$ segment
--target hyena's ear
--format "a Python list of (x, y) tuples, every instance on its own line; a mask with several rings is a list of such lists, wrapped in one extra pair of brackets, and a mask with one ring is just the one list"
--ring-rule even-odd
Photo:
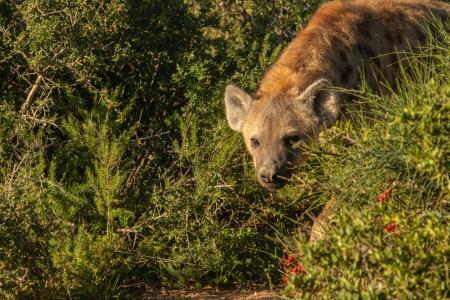
[(305, 101), (311, 105), (312, 110), (317, 114), (321, 123), (328, 127), (334, 124), (338, 117), (340, 111), (340, 107), (339, 94), (335, 91), (332, 90), (331, 85), (329, 81), (325, 79), (319, 79), (310, 85), (298, 98), (301, 102)]
[(252, 99), (250, 95), (243, 91), (239, 88), (233, 85), (227, 85), (225, 92), (225, 101), (226, 115), (230, 128), (240, 133), (242, 130), (243, 119), (247, 111), (250, 106)]

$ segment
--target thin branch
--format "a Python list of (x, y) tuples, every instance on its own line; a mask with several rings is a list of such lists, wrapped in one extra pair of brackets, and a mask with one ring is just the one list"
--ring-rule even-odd
[(27, 113), (30, 106), (37, 91), (43, 80), (43, 76), (41, 75), (39, 75), (36, 80), (32, 87), (32, 88), (29, 93), (26, 100), (22, 106), (21, 109), (22, 114), (26, 115), (25, 114)]
[[(23, 115), (27, 114), (28, 111), (30, 107), (34, 97), (42, 82), (44, 78), (42, 75), (38, 75), (38, 76), (29, 93), (26, 100), (23, 104), (21, 108), (21, 111)], [(64, 47), (53, 56), (50, 62), (51, 64), (56, 61), (57, 58), (63, 54), (66, 50)], [(23, 52), (24, 57), (26, 58), (26, 56)]]

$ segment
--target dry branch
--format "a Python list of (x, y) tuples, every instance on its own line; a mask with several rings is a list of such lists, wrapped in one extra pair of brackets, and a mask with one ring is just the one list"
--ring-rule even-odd
[[(23, 115), (27, 114), (28, 111), (32, 103), (34, 97), (44, 78), (42, 75), (38, 75), (38, 76), (29, 93), (26, 100), (23, 104), (21, 108), (21, 111)], [(52, 58), (50, 62), (51, 64), (55, 62), (57, 58), (61, 56), (66, 50), (67, 49), (63, 48), (55, 54)], [(26, 58), (26, 54), (23, 54), (25, 58)]]
[(38, 89), (40, 85), (43, 80), (43, 76), (41, 75), (39, 75), (36, 80), (32, 87), (32, 88), (29, 93), (26, 100), (23, 104), (21, 108), (22, 115), (27, 113), (29, 108)]

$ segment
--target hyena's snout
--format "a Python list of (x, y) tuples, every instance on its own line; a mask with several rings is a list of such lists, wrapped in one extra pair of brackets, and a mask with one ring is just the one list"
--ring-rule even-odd
[(273, 161), (273, 162), (263, 164), (259, 169), (258, 176), (259, 181), (262, 186), (270, 191), (273, 191), (282, 187), (287, 183), (289, 175), (287, 172), (286, 163), (282, 162)]

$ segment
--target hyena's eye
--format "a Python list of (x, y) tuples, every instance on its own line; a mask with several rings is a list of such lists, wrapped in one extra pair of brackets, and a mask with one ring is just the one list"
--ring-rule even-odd
[(250, 139), (251, 145), (254, 149), (255, 148), (259, 146), (260, 145), (259, 141), (255, 138), (251, 138), (253, 139)]
[(289, 136), (285, 137), (285, 144), (291, 146), (292, 146), (299, 142), (300, 140), (300, 136), (296, 135), (291, 135), (293, 136)]

